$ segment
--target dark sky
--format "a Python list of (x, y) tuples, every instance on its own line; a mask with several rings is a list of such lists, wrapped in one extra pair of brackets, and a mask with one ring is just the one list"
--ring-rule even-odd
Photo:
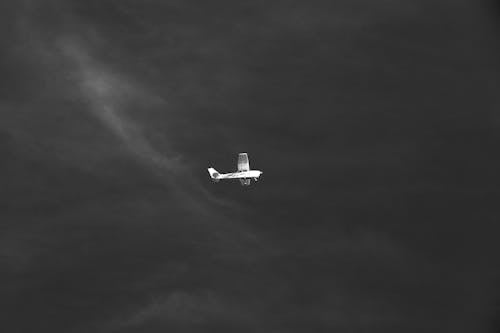
[[(500, 331), (499, 190), (500, 181), (499, 48), (500, 26), (493, 2), (428, 0), (247, 1), (119, 0), (2, 1), (0, 8), (0, 332), (98, 332), (496, 332)], [(236, 183), (210, 183), (206, 167), (229, 171), (235, 169), (237, 152), (248, 151), (252, 167), (265, 171), (260, 181), (247, 188)]]

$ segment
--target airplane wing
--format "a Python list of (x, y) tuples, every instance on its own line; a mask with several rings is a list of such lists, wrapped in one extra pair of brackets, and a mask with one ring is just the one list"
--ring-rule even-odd
[(249, 163), (248, 154), (246, 153), (239, 153), (238, 158), (238, 164), (237, 162), (238, 171), (248, 171), (250, 170)]

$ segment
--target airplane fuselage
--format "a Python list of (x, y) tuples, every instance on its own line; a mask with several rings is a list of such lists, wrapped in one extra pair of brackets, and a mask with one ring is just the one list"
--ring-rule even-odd
[(244, 178), (242, 179), (250, 178), (257, 179), (263, 173), (259, 170), (250, 170), (248, 171), (243, 171), (231, 173), (219, 174), (214, 178), (217, 179), (239, 179)]

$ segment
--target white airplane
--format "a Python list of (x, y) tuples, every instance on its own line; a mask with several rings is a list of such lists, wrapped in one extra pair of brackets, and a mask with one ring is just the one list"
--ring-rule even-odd
[(246, 186), (250, 185), (252, 177), (256, 182), (260, 176), (263, 172), (259, 170), (250, 170), (248, 155), (247, 153), (239, 153), (237, 165), (238, 171), (233, 173), (220, 174), (219, 172), (211, 167), (207, 169), (213, 181), (216, 182), (220, 181), (222, 179), (239, 179), (242, 186)]

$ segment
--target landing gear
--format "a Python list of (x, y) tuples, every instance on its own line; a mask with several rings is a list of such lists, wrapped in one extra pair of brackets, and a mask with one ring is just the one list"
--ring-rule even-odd
[(240, 179), (240, 182), (242, 186), (249, 186), (251, 182), (251, 180), (246, 178), (242, 178), (244, 179)]

